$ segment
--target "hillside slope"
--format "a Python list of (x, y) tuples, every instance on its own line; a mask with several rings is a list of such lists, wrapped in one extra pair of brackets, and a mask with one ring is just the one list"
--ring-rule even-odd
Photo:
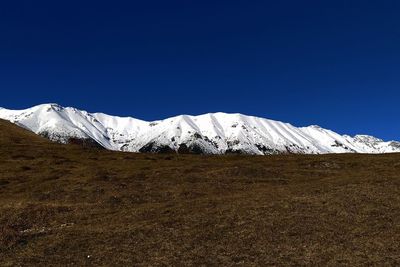
[(8, 121), (0, 119), (0, 147), (4, 148), (6, 146), (10, 146), (14, 147), (17, 145), (39, 145), (50, 144), (50, 141), (35, 134), (29, 131), (11, 123)]
[(9, 123), (0, 121), (0, 266), (194, 266), (305, 266), (344, 266), (396, 266), (400, 264), (400, 230), (395, 226), (400, 225), (400, 154), (370, 155), (352, 154), (336, 155), (306, 155), (242, 156), (166, 155), (126, 153), (92, 149), (83, 149), (79, 146), (63, 145), (49, 142)]

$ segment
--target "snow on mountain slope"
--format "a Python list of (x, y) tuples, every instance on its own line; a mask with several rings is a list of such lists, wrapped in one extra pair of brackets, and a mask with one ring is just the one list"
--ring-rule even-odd
[(212, 113), (196, 116), (182, 115), (162, 120), (149, 122), (133, 118), (112, 116), (101, 113), (90, 113), (69, 107), (64, 108), (56, 104), (44, 104), (23, 110), (8, 110), (0, 107), (0, 118), (8, 120), (54, 141), (67, 143), (72, 139), (90, 140), (107, 149), (137, 152), (168, 152), (217, 154), (232, 153), (261, 154), (294, 153), (314, 154), (329, 153), (381, 153), (400, 152), (400, 143), (395, 141), (387, 142), (371, 136), (363, 135), (352, 136), (338, 134), (332, 131), (316, 126), (303, 127), (299, 128), (287, 123), (239, 114)]

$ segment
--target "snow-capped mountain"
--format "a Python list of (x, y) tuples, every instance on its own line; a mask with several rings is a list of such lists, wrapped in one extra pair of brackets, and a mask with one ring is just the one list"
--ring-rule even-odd
[(400, 152), (400, 142), (393, 141), (387, 142), (371, 136), (363, 135), (352, 136), (338, 134), (332, 131), (316, 126), (303, 127), (299, 128), (287, 123), (256, 117), (239, 114), (212, 113), (196, 116), (182, 115), (162, 120), (149, 122), (129, 117), (122, 117), (112, 116), (101, 113), (90, 113), (70, 107), (62, 107), (56, 104), (44, 104), (23, 110), (11, 110), (0, 108), (0, 118), (5, 119), (57, 142), (67, 143), (73, 140), (86, 140), (98, 144), (106, 149), (123, 151), (140, 152), (169, 152), (219, 154), (230, 153), (261, 154), (294, 153), (312, 154), (333, 153), (381, 153)]

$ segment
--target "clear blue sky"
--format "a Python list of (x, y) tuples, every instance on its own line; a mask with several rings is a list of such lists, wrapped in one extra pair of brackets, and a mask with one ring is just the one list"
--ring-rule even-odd
[(367, 133), (386, 139), (400, 139), (400, 1), (339, 1), (231, 1), (33, 1), (16, 1), (3, 1), (0, 5), (0, 106), (17, 109), (47, 102), (76, 107), (93, 112), (98, 111), (116, 115), (128, 115), (147, 120), (159, 119), (178, 114), (199, 114), (218, 111), (237, 112), (285, 121), (300, 126), (315, 124), (343, 133)]

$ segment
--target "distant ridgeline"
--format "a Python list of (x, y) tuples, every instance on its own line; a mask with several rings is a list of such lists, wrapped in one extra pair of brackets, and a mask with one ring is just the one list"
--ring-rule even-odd
[(157, 121), (149, 122), (129, 117), (122, 117), (112, 116), (101, 113), (90, 113), (70, 107), (62, 107), (56, 104), (44, 104), (23, 110), (16, 110), (0, 109), (0, 118), (10, 121), (35, 133), (57, 142), (64, 143), (74, 143), (89, 147), (99, 147), (111, 150), (135, 152), (168, 153), (222, 154), (233, 153), (263, 155), (289, 153), (304, 154), (344, 153), (385, 153), (400, 152), (400, 143), (395, 141), (386, 142), (373, 136), (361, 135), (351, 136), (338, 134), (330, 130), (324, 129), (318, 126), (296, 127), (290, 124), (267, 119), (239, 114), (212, 113), (196, 116), (182, 115)]

